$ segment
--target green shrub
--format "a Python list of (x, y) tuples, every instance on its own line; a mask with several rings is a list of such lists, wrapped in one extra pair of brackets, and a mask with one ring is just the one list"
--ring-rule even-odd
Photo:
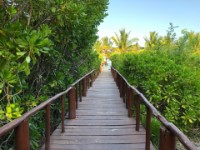
[[(164, 51), (146, 51), (141, 53), (135, 54), (125, 54), (112, 57), (113, 66), (117, 68), (128, 80), (132, 84), (138, 88), (162, 114), (164, 116), (170, 121), (172, 122), (182, 130), (188, 133), (192, 127), (198, 127), (200, 120), (199, 115), (200, 117), (200, 79), (199, 81), (200, 70), (189, 62), (191, 62), (191, 59), (186, 60), (177, 63), (177, 60), (182, 60), (179, 58), (184, 56), (177, 55), (171, 55), (172, 52), (168, 52), (163, 50)], [(192, 63), (195, 64), (194, 60)]]

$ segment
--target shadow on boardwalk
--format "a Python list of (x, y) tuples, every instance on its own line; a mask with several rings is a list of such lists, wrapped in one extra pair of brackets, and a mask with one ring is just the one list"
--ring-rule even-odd
[(128, 113), (125, 107), (125, 105), (120, 97), (119, 92), (109, 70), (104, 70), (99, 76), (94, 83), (92, 87), (88, 90), (87, 97), (84, 97), (82, 102), (79, 102), (79, 107), (77, 111), (77, 118), (73, 120), (65, 119), (65, 133), (61, 133), (61, 126), (58, 127), (54, 132), (51, 137), (51, 150), (135, 150), (145, 150), (145, 131), (143, 127), (141, 127), (139, 132), (135, 131), (135, 120), (131, 118), (128, 118)]

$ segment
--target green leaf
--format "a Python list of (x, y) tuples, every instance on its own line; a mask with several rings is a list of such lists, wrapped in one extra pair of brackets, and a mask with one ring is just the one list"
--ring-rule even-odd
[(0, 89), (4, 87), (4, 83), (2, 81), (0, 84)]
[(30, 70), (29, 66), (26, 66), (24, 70), (26, 75), (29, 75), (30, 74)]
[(27, 41), (26, 41), (23, 39), (16, 39), (16, 44), (20, 45), (19, 46), (19, 47), (24, 48), (26, 48), (28, 45)]
[(51, 49), (47, 47), (43, 47), (43, 50), (48, 51)]
[(51, 43), (49, 39), (47, 38), (44, 39), (38, 42), (40, 43), (36, 44), (39, 46), (46, 47), (44, 46), (49, 46)]
[(189, 122), (192, 123), (193, 123), (192, 119), (189, 119)]
[(23, 70), (27, 76), (30, 74), (30, 70), (29, 65), (25, 60), (22, 65), (23, 65)]
[(38, 36), (36, 32), (37, 31), (33, 32), (31, 36), (29, 41), (30, 45), (30, 46), (34, 47), (34, 45), (38, 38)]
[(26, 62), (29, 63), (30, 63), (31, 59), (30, 56), (27, 56), (26, 58)]
[(9, 113), (13, 112), (12, 111), (11, 107), (9, 106), (6, 107), (6, 112)]
[(51, 10), (54, 14), (56, 12), (56, 8), (54, 7), (52, 7)]
[(27, 52), (17, 52), (17, 54), (16, 52), (17, 56), (22, 56)]

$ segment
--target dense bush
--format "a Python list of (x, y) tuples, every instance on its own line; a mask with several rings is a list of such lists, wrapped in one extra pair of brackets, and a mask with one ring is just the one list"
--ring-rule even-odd
[[(1, 126), (14, 119), (19, 117), (25, 112), (29, 110), (48, 98), (63, 90), (75, 80), (91, 70), (96, 69), (100, 66), (101, 60), (96, 52), (92, 49), (93, 45), (97, 38), (97, 27), (103, 20), (103, 19), (107, 14), (105, 13), (108, 4), (108, 0), (36, 0), (38, 1), (17, 0), (13, 1), (5, 0), (0, 3), (0, 126)], [(30, 119), (30, 125), (31, 131), (42, 126), (36, 124), (34, 120), (43, 120), (43, 115), (37, 113), (36, 119)], [(9, 145), (9, 141), (7, 137), (0, 140), (0, 149)], [(41, 134), (35, 133), (32, 139), (39, 136)], [(37, 149), (38, 145), (34, 143), (32, 148)]]
[(112, 58), (113, 66), (117, 68), (128, 80), (132, 84), (137, 87), (140, 91), (144, 93), (145, 95), (158, 110), (170, 121), (186, 132), (190, 131), (191, 127), (199, 127), (200, 119), (200, 82), (199, 77), (200, 71), (198, 67), (194, 66), (198, 59), (194, 59), (191, 57), (181, 62), (176, 62), (182, 58), (186, 56), (172, 55), (172, 51), (164, 51), (146, 51), (139, 53), (135, 54), (131, 53), (120, 55), (113, 55)]

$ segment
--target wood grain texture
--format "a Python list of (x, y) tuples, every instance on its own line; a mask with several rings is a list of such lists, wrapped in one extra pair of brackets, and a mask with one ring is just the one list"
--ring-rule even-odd
[[(90, 89), (88, 89), (87, 97), (83, 97), (81, 102), (79, 102), (78, 106), (77, 115), (76, 119), (70, 120), (66, 118), (64, 123), (65, 127), (65, 133), (61, 133), (61, 126), (60, 124), (51, 136), (50, 144), (51, 150), (135, 150), (145, 150), (145, 130), (140, 124), (140, 130), (139, 132), (135, 130), (136, 125), (136, 121), (132, 118), (128, 118), (128, 112), (125, 105), (120, 97), (119, 91), (111, 75), (110, 71), (103, 71), (95, 81)], [(153, 146), (150, 147), (153, 149)]]

